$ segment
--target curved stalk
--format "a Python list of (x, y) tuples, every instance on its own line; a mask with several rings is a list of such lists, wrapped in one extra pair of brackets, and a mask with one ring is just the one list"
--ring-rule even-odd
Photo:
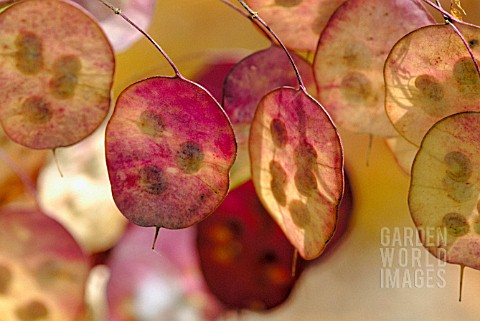
[(446, 24), (450, 25), (454, 30), (460, 38), (469, 53), (470, 56), (473, 62), (478, 75), (479, 75), (480, 78), (480, 67), (476, 59), (474, 54), (465, 38), (458, 29), (455, 25), (454, 22), (461, 23), (463, 23), (467, 25), (471, 25), (458, 20), (452, 15), (442, 8), (440, 2), (436, 0), (437, 4), (437, 5), (433, 4), (431, 1), (427, 0), (422, 0), (426, 3), (432, 7), (440, 12), (443, 16), (445, 20)]
[(171, 59), (159, 44), (146, 32), (142, 29), (125, 15), (122, 12), (120, 8), (117, 8), (103, 0), (97, 0), (99, 1), (114, 12), (116, 14), (120, 16), (127, 22), (145, 36), (156, 48), (164, 57), (167, 61), (174, 71), (175, 75), (180, 78), (184, 78), (180, 73), (178, 69)]
[(292, 57), (283, 43), (276, 34), (268, 25), (263, 19), (258, 16), (257, 12), (254, 12), (244, 1), (240, 0), (239, 1), (239, 3), (247, 10), (250, 15), (252, 20), (255, 19), (272, 35), (285, 52), (286, 53), (295, 72), (300, 89), (301, 89), (306, 92), (306, 89), (300, 74), (296, 65)]

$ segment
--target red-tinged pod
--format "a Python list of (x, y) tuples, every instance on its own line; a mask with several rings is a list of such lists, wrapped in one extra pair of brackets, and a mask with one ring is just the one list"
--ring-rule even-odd
[[(233, 169), (235, 182), (243, 183), (250, 178), (250, 168), (248, 150), (248, 142), (250, 127), (258, 104), (263, 97), (270, 91), (283, 86), (295, 86), (298, 80), (294, 71), (291, 66), (291, 63), (284, 51), (279, 47), (272, 45), (271, 47), (254, 53), (245, 58), (236, 64), (231, 70), (225, 80), (223, 88), (223, 106), (232, 123), (235, 133), (238, 146), (238, 154), (237, 161)], [(311, 66), (306, 60), (295, 54), (291, 54), (294, 61), (301, 75), (305, 85), (310, 92), (315, 92), (315, 83)]]
[(265, 207), (304, 259), (314, 259), (322, 253), (334, 233), (337, 219), (337, 210), (343, 191), (343, 150), (337, 130), (323, 107), (303, 90), (285, 87), (271, 92), (264, 97), (258, 107), (251, 128), (249, 146), (252, 169), (252, 178), (259, 197)]
[(265, 310), (274, 308), (285, 302), (288, 298), (303, 270), (305, 263), (300, 257), (298, 261), (295, 276), (291, 276), (295, 250), (282, 231), (265, 210), (258, 198), (252, 182), (248, 181), (230, 192), (227, 197), (214, 214), (197, 225), (197, 232), (196, 243), (202, 272), (209, 289), (226, 308), (232, 310)]
[[(393, 125), (399, 134), (416, 146), (419, 146), (426, 132), (437, 122), (446, 116), (465, 111), (480, 111), (480, 78), (470, 55), (459, 36), (449, 24), (424, 27), (410, 33), (397, 42), (390, 53), (385, 63), (384, 75), (386, 90), (385, 110)], [(480, 57), (480, 27), (459, 23), (455, 24), (464, 37), (476, 57)]]
[(229, 171), (235, 159), (236, 145), (232, 127), (225, 113), (209, 93), (193, 82), (177, 77), (152, 77), (133, 84), (124, 90), (118, 98), (114, 112), (107, 126), (105, 143), (107, 166), (114, 200), (123, 215), (137, 225), (175, 229), (187, 227), (200, 221), (214, 211), (224, 198), (229, 188)]
[(0, 308), (3, 320), (30, 320), (76, 321), (85, 308), (84, 299), (86, 283), (90, 268), (87, 258), (78, 244), (62, 225), (36, 209), (16, 208), (5, 208), (0, 211)]
[(49, 0), (41, 1), (28, 0), (18, 2), (6, 9), (0, 16), (0, 29), (2, 33), (0, 40), (0, 121), (7, 135), (17, 143), (36, 149), (51, 149), (71, 145), (78, 142), (90, 134), (102, 123), (109, 111), (114, 69), (114, 57), (112, 49), (106, 37), (96, 22), (85, 10), (70, 2), (57, 0)]
[(480, 112), (465, 112), (449, 116), (436, 123), (427, 133), (423, 139), (412, 168), (409, 196), (409, 204), (410, 212), (424, 246), (434, 255), (442, 261), (480, 269), (480, 217), (479, 213), (480, 181), (479, 171), (480, 165)]
[(345, 0), (246, 0), (245, 2), (262, 17), (288, 48), (294, 50), (315, 51), (319, 36), (327, 23), (329, 18), (332, 14)]
[(395, 1), (375, 0), (348, 0), (332, 16), (321, 35), (314, 61), (314, 70), (319, 94), (318, 99), (329, 112), (337, 125), (352, 131), (381, 136), (393, 136), (397, 134), (385, 113), (384, 101), (385, 93), (383, 70), (385, 59), (396, 41), (409, 32), (419, 27), (434, 23), (434, 20), (418, 0)]

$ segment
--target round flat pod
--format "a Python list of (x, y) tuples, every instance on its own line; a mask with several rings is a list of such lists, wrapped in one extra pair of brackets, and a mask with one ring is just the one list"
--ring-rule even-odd
[[(303, 270), (306, 262), (301, 259), (294, 263), (294, 248), (279, 227), (272, 219), (262, 205), (258, 198), (252, 181), (248, 181), (231, 191), (225, 200), (213, 214), (196, 226), (197, 230), (196, 244), (202, 272), (209, 289), (222, 304), (229, 310), (268, 310), (279, 306), (287, 300)], [(293, 264), (297, 264), (295, 276), (291, 273)]]
[(279, 225), (303, 258), (313, 259), (319, 256), (332, 236), (336, 227), (338, 205), (343, 193), (343, 150), (336, 128), (322, 106), (303, 90), (285, 87), (270, 92), (261, 101), (257, 109), (251, 128), (249, 146), (253, 181), (260, 199), (267, 210)]
[(3, 208), (0, 212), (0, 225), (2, 230), (0, 234), (0, 309), (3, 320), (34, 321), (38, 320), (61, 321), (77, 321), (80, 315), (84, 313), (85, 305), (84, 301), (85, 287), (90, 268), (87, 258), (78, 244), (62, 225), (36, 209), (24, 208)]
[(223, 200), (229, 188), (229, 171), (235, 159), (236, 145), (232, 127), (225, 113), (211, 95), (201, 87), (190, 81), (176, 77), (152, 77), (132, 84), (121, 93), (116, 103), (114, 112), (107, 125), (105, 143), (107, 167), (114, 199), (117, 206), (125, 217), (137, 225), (176, 229), (192, 225), (208, 216)]
[[(480, 77), (476, 71), (474, 63), (461, 39), (451, 26), (445, 24), (424, 27), (410, 33), (395, 44), (386, 61), (384, 71), (386, 91), (385, 108), (387, 114), (398, 133), (413, 144), (419, 146), (426, 132), (439, 120), (449, 115), (464, 111), (480, 111)], [(480, 57), (480, 28), (471, 25), (456, 23), (457, 28), (465, 38), (474, 54)]]
[(83, 9), (73, 3), (57, 0), (47, 0), (41, 1), (28, 0), (15, 3), (0, 13), (0, 29), (3, 33), (0, 42), (0, 121), (7, 135), (17, 143), (36, 149), (51, 149), (71, 145), (78, 142), (90, 134), (102, 123), (109, 111), (114, 68), (114, 57), (112, 49), (106, 37), (94, 19)]
[(384, 100), (385, 92), (383, 74), (384, 61), (395, 42), (409, 32), (419, 27), (434, 23), (434, 20), (418, 0), (395, 1), (375, 0), (349, 0), (339, 7), (332, 16), (320, 37), (313, 65), (319, 95), (318, 99), (331, 115), (337, 125), (352, 131), (380, 136), (394, 136), (396, 133), (385, 113)]
[(480, 112), (466, 112), (452, 115), (445, 118), (436, 123), (427, 133), (422, 141), (420, 148), (413, 164), (409, 194), (409, 206), (411, 214), (425, 247), (438, 258), (447, 262), (471, 267), (480, 270), (480, 178), (479, 174), (480, 162)]

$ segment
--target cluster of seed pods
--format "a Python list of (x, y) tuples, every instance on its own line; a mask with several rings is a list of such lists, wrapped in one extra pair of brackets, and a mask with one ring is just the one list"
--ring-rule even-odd
[[(281, 228), (266, 210), (258, 197), (252, 180), (242, 183), (237, 179), (236, 186), (212, 215), (197, 225), (197, 247), (202, 271), (207, 285), (210, 290), (226, 309), (238, 311), (246, 309), (261, 310), (270, 310), (284, 303), (297, 283), (307, 262), (300, 257), (295, 262), (294, 253), (296, 249), (285, 235)], [(236, 135), (239, 128), (249, 128), (253, 118), (258, 101), (276, 86), (296, 84), (297, 80), (292, 68), (290, 74), (278, 66), (291, 69), (291, 65), (282, 49), (275, 46), (248, 56), (236, 64), (213, 64), (200, 75), (199, 83), (221, 95), (221, 90), (223, 86), (223, 104), (232, 122)], [(338, 223), (335, 237), (331, 243), (336, 243), (343, 237), (349, 223), (352, 210), (352, 197), (350, 187), (346, 179), (344, 197), (338, 213)], [(294, 56), (307, 84), (311, 84), (311, 69), (306, 61)], [(262, 81), (255, 82), (247, 93), (249, 79), (254, 79), (257, 71), (262, 72)], [(239, 150), (248, 148), (249, 130), (244, 132), (244, 142), (239, 144)], [(243, 97), (244, 104), (239, 103), (233, 97)], [(272, 59), (258, 59), (267, 55)], [(239, 276), (232, 280), (231, 275)], [(333, 249), (332, 244), (327, 249)]]
[[(175, 76), (156, 76), (133, 83), (120, 93), (105, 131), (105, 154), (113, 198), (121, 213), (136, 225), (172, 229), (189, 227), (205, 219), (219, 207), (231, 187), (230, 172), (235, 161), (241, 169), (235, 172), (234, 186), (251, 179), (259, 200), (285, 237), (303, 259), (312, 260), (321, 255), (335, 232), (339, 205), (344, 193), (344, 169), (343, 148), (335, 123), (353, 131), (386, 137), (411, 176), (409, 203), (412, 216), (428, 249), (441, 260), (480, 269), (480, 239), (479, 192), (477, 174), (480, 80), (472, 55), (480, 54), (479, 27), (455, 21), (436, 25), (419, 0), (394, 1), (372, 0), (323, 1), (319, 0), (261, 1), (245, 1), (258, 13), (251, 17), (263, 24), (263, 16), (288, 47), (277, 47), (278, 39), (267, 49), (254, 53), (235, 64), (225, 79), (221, 104), (203, 87), (183, 77), (174, 65)], [(0, 15), (0, 97), (0, 122), (7, 135), (15, 142), (36, 149), (54, 149), (75, 144), (95, 131), (105, 119), (109, 111), (115, 60), (112, 47), (92, 16), (69, 0), (24, 0), (5, 7)], [(273, 281), (287, 285), (278, 297), (250, 298), (241, 302), (228, 293), (225, 304), (250, 309), (260, 300), (266, 309), (285, 301), (291, 286), (278, 268), (267, 271)], [(197, 238), (200, 252), (217, 236), (238, 236), (238, 229), (225, 223), (220, 232), (204, 232), (210, 239)], [(421, 232), (430, 228), (446, 235), (442, 244), (429, 245), (431, 240)], [(233, 249), (202, 253), (204, 257), (231, 258)], [(273, 260), (284, 256), (263, 253), (260, 259), (271, 269)], [(313, 53), (312, 63), (294, 52), (307, 50)], [(207, 265), (203, 265), (205, 275), (211, 273)]]
[[(137, 225), (176, 229), (192, 225), (204, 219), (221, 203), (229, 188), (228, 174), (235, 158), (236, 148), (233, 131), (229, 120), (217, 102), (204, 89), (185, 79), (176, 71), (176, 77), (155, 77), (135, 83), (121, 93), (106, 130), (106, 148), (107, 164), (115, 202), (124, 215)], [(284, 74), (281, 67), (290, 63), (287, 53), (273, 46), (243, 60), (235, 66), (225, 81), (223, 103), (233, 123), (238, 125), (236, 134), (240, 145), (245, 148), (248, 136), (252, 177), (261, 200), (303, 258), (312, 259), (319, 256), (334, 233), (336, 222), (336, 213), (343, 189), (343, 152), (336, 128), (322, 106), (309, 95), (298, 73)], [(295, 58), (299, 63), (311, 85), (313, 78), (309, 65), (300, 58)], [(270, 70), (267, 77), (258, 79), (257, 85), (251, 86), (252, 81), (263, 70)], [(295, 150), (296, 157), (292, 163), (287, 155)], [(294, 85), (297, 81), (299, 88), (278, 86)], [(264, 63), (267, 54), (273, 63)]]
[[(477, 26), (462, 22), (445, 12), (448, 23), (436, 24), (420, 1), (379, 1), (349, 0), (344, 2), (333, 12), (320, 35), (313, 65), (319, 100), (332, 116), (335, 123), (351, 131), (384, 137), (403, 170), (411, 176), (409, 196), (410, 212), (426, 248), (442, 260), (478, 269), (479, 252), (477, 228), (479, 211), (477, 205), (479, 197), (475, 172), (476, 156), (478, 152), (476, 131), (480, 92), (480, 77), (474, 59), (480, 54), (479, 45), (480, 34)], [(310, 1), (248, 1), (260, 13), (267, 13), (265, 19), (272, 24), (288, 21)], [(285, 134), (284, 128), (273, 116), (270, 128), (278, 146)], [(285, 180), (285, 171), (275, 163), (270, 163), (270, 170), (264, 168), (263, 173), (277, 172), (275, 186)], [(272, 193), (278, 202), (283, 203), (285, 194), (272, 188)], [(291, 16), (286, 20), (280, 15), (287, 11)], [(446, 240), (438, 245), (431, 240)], [(298, 44), (287, 43), (294, 48), (300, 48)], [(437, 231), (427, 236), (426, 230)]]
[[(26, 0), (1, 3), (2, 9), (0, 16), (0, 94), (2, 98), (0, 106), (0, 122), (6, 135), (14, 142), (35, 149), (54, 149), (75, 144), (93, 132), (105, 119), (109, 111), (114, 68), (113, 50), (103, 32), (90, 14), (72, 2), (51, 0), (40, 1)], [(90, 267), (87, 255), (70, 233), (59, 223), (48, 216), (41, 210), (30, 205), (12, 206), (0, 210), (0, 309), (5, 320), (77, 320), (85, 315), (85, 289)], [(40, 162), (24, 153), (17, 156), (25, 158), (13, 165), (14, 172), (25, 164), (31, 166), (26, 160)], [(18, 154), (22, 150), (13, 149), (2, 142), (5, 154), (14, 151)], [(36, 157), (45, 158), (43, 153), (39, 152)]]
[[(385, 64), (386, 102), (386, 111), (396, 129), (411, 144), (410, 150), (416, 151), (411, 170), (411, 182), (409, 194), (409, 205), (411, 214), (426, 248), (439, 259), (452, 263), (479, 269), (480, 239), (478, 232), (478, 201), (480, 195), (477, 188), (478, 182), (475, 172), (478, 149), (478, 119), (480, 92), (480, 78), (472, 58), (467, 50), (466, 44), (475, 56), (480, 53), (477, 45), (480, 34), (478, 26), (459, 23), (454, 24), (465, 40), (465, 44), (454, 29), (449, 24), (429, 26), (419, 29), (405, 36), (393, 48)], [(435, 50), (428, 44), (433, 41), (436, 45)]]

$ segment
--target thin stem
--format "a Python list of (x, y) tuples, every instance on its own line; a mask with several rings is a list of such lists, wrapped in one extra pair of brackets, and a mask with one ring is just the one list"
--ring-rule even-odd
[(480, 78), (480, 68), (472, 50), (471, 49), (467, 41), (458, 29), (454, 24), (453, 22), (449, 21), (448, 23), (454, 30), (460, 38), (467, 49), (471, 58), (472, 58), (474, 64), (478, 75), (479, 75)]
[(461, 302), (462, 298), (463, 285), (464, 271), (465, 265), (460, 265), (460, 278), (459, 295), (459, 302)]
[(461, 21), (456, 18), (451, 14), (445, 10), (440, 6), (438, 6), (433, 3), (429, 0), (423, 0), (423, 2), (427, 3), (427, 4), (441, 13), (445, 16), (446, 16), (451, 20), (454, 22), (457, 22), (467, 26), (478, 27), (477, 25)]
[(258, 24), (256, 20), (250, 15), (247, 14), (239, 8), (227, 0), (219, 0), (242, 15), (250, 20), (257, 25), (264, 35), (272, 42), (276, 39), (272, 38), (271, 34), (266, 31), (263, 27), (263, 26)]
[(283, 43), (279, 38), (273, 31), (266, 23), (265, 21), (258, 16), (257, 12), (254, 12), (244, 1), (240, 0), (238, 0), (241, 5), (245, 8), (251, 16), (251, 19), (256, 19), (275, 39), (285, 52), (287, 55), (292, 65), (296, 75), (299, 85), (300, 89), (301, 89), (306, 92), (306, 89), (299, 72), (297, 67), (292, 57), (287, 49)]
[(180, 78), (184, 78), (180, 73), (180, 72), (176, 66), (167, 54), (163, 49), (148, 33), (143, 30), (136, 24), (125, 15), (122, 12), (120, 8), (117, 8), (103, 0), (97, 0), (99, 1), (114, 12), (116, 14), (120, 16), (127, 22), (145, 36), (156, 48), (164, 57), (167, 61), (174, 71), (176, 76)]
[[(444, 14), (442, 13), (444, 19), (446, 23), (447, 23), (451, 22), (450, 18)], [(436, 3), (439, 8), (443, 9), (443, 8), (439, 0), (436, 0)]]
[(293, 279), (296, 275), (297, 266), (298, 258), (298, 250), (295, 248), (294, 250), (292, 262), (291, 275)]
[(423, 0), (423, 2), (424, 2), (432, 7), (441, 13), (444, 17), (449, 17), (447, 18), (454, 20), (452, 21), (457, 21), (457, 19), (452, 15), (443, 9), (441, 5), (438, 0), (436, 0), (437, 5), (436, 5), (429, 0)]
[(151, 249), (153, 250), (155, 249), (155, 245), (159, 234), (160, 227), (158, 226), (156, 226), (155, 229), (155, 233), (153, 242), (152, 247)]
[[(431, 6), (440, 12), (441, 12), (445, 20), (445, 22), (451, 26), (460, 38), (469, 53), (470, 56), (473, 62), (478, 75), (479, 75), (480, 78), (480, 67), (476, 59), (474, 54), (465, 38), (454, 24), (454, 22), (462, 23), (464, 22), (460, 21), (453, 16), (442, 8), (441, 5), (438, 0), (436, 0), (437, 5), (433, 4), (431, 1), (427, 0), (423, 0), (423, 1)], [(465, 24), (468, 25), (470, 24)]]
[(369, 134), (369, 138), (367, 150), (366, 155), (366, 167), (369, 167), (370, 160), (371, 154), (373, 143), (373, 138), (374, 138), (372, 134)]
[(53, 150), (52, 148), (52, 153), (54, 161), (60, 176), (61, 177), (63, 178), (64, 176), (60, 166), (60, 164), (57, 156), (56, 149), (55, 147)]

